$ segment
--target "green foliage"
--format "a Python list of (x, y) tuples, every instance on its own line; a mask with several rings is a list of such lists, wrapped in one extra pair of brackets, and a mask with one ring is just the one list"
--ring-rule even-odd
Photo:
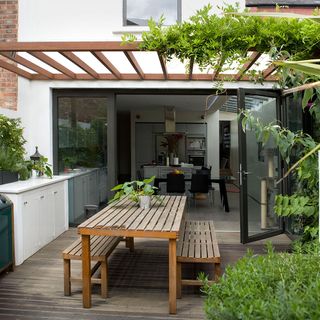
[(154, 194), (157, 189), (157, 188), (151, 185), (155, 178), (155, 176), (150, 177), (152, 178), (144, 179), (143, 181), (135, 180), (137, 181), (126, 182), (122, 184), (120, 184), (112, 188), (111, 191), (116, 191), (115, 195), (114, 196), (109, 202), (110, 203), (120, 200), (122, 197), (127, 196), (133, 201), (135, 202), (139, 202), (139, 196), (150, 195), (150, 196)]
[(15, 172), (19, 172), (20, 179), (28, 179), (28, 171), (24, 159), (25, 152), (24, 145), (26, 141), (23, 137), (23, 130), (20, 119), (12, 119), (7, 117), (3, 115), (0, 115), (0, 170)]
[(228, 266), (224, 275), (219, 282), (210, 286), (206, 282), (203, 290), (207, 295), (205, 303), (205, 310), (208, 319), (213, 320), (233, 319), (257, 320), (262, 319), (291, 320), (320, 319), (320, 307), (319, 309), (320, 289), (319, 264), (320, 263), (319, 246), (312, 245), (307, 248), (298, 247), (294, 253), (275, 253), (270, 245), (266, 255), (254, 255), (250, 252), (233, 266)]
[(7, 117), (3, 115), (0, 115), (0, 145), (6, 148), (9, 153), (20, 159), (23, 159), (25, 152), (24, 145), (26, 141), (23, 137), (23, 128), (21, 127), (21, 123), (20, 119), (12, 119)]
[(315, 140), (309, 135), (302, 132), (293, 132), (275, 123), (264, 124), (249, 111), (242, 111), (241, 115), (242, 119), (242, 127), (244, 131), (248, 130), (252, 130), (255, 134), (257, 141), (266, 144), (269, 139), (273, 139), (278, 148), (281, 155), (288, 165), (295, 159), (300, 159), (298, 165), (294, 165), (294, 170), (289, 169), (292, 174), (291, 179), (296, 185), (296, 191), (291, 195), (277, 195), (274, 210), (279, 216), (292, 217), (304, 228), (304, 236), (303, 240), (310, 240), (317, 236), (318, 214), (319, 197), (318, 192), (318, 185), (319, 181), (318, 172), (318, 161), (316, 151), (320, 147)]
[[(188, 20), (168, 27), (164, 25), (163, 17), (157, 24), (154, 20), (149, 20), (149, 31), (142, 34), (141, 50), (156, 50), (169, 60), (174, 56), (183, 61), (193, 61), (203, 68), (209, 66), (215, 69), (220, 69), (222, 64), (230, 64), (237, 60), (245, 63), (247, 52), (254, 48), (260, 52), (270, 52), (275, 60), (288, 53), (291, 60), (306, 59), (310, 58), (318, 45), (320, 38), (320, 24), (308, 19), (283, 18), (248, 16), (234, 15), (233, 12), (239, 12), (239, 5), (228, 6), (223, 10), (225, 15), (210, 14), (211, 6), (207, 5)], [(133, 41), (135, 37), (127, 35), (122, 40)]]

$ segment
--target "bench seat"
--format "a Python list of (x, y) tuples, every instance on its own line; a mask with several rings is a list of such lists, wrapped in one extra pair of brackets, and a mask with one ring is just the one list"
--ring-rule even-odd
[(181, 263), (205, 263), (214, 264), (213, 272), (215, 282), (219, 278), (221, 273), (220, 266), (221, 261), (219, 249), (214, 227), (213, 221), (207, 221), (187, 220), (182, 223), (177, 248), (177, 296), (181, 298), (181, 285), (202, 285), (201, 281), (190, 279), (182, 279), (181, 272)]
[[(92, 283), (96, 283), (101, 285), (101, 295), (103, 298), (107, 298), (108, 279), (107, 281), (108, 271), (108, 267), (107, 260), (113, 251), (117, 246), (122, 239), (121, 237), (116, 237), (92, 236), (90, 238), (90, 242), (91, 260), (96, 262), (96, 263), (91, 270), (91, 275), (92, 277), (101, 265), (101, 278), (92, 278)], [(68, 248), (63, 251), (64, 271), (64, 295), (71, 295), (71, 282), (76, 281), (82, 281), (82, 277), (71, 277), (71, 260), (82, 260), (82, 248), (81, 237), (71, 244)]]

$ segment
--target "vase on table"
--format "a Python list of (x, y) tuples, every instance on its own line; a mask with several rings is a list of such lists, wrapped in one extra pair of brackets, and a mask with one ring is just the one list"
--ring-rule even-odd
[(151, 205), (151, 196), (147, 195), (143, 195), (145, 196), (139, 196), (139, 204), (140, 208), (145, 209), (149, 209)]
[(169, 159), (170, 165), (173, 165), (174, 163), (174, 153), (169, 153)]

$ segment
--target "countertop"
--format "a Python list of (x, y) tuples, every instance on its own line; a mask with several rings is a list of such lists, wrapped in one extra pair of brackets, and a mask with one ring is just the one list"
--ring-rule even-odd
[(17, 194), (28, 191), (43, 187), (49, 185), (66, 180), (69, 178), (66, 176), (53, 176), (53, 178), (51, 179), (47, 177), (39, 177), (31, 178), (27, 180), (19, 181), (6, 184), (0, 185), (0, 193)]
[(89, 173), (93, 171), (99, 170), (99, 168), (85, 168), (81, 169), (73, 169), (67, 172), (62, 172), (58, 175), (61, 176), (63, 176), (67, 178), (67, 179), (74, 178), (72, 177), (83, 175)]

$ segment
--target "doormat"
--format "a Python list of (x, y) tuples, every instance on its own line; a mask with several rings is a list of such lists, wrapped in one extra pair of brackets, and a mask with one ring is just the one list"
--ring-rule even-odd
[(240, 191), (239, 187), (234, 184), (226, 184), (226, 188), (227, 192), (235, 193), (239, 193)]

